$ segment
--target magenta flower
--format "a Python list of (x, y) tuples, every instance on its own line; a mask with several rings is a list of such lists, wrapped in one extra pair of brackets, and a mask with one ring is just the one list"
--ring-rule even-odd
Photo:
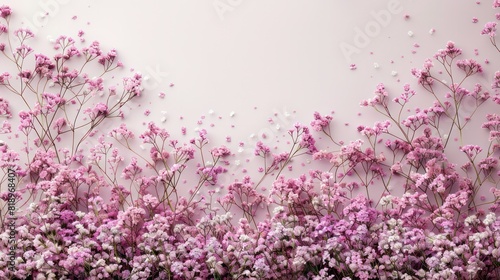
[(317, 112), (315, 112), (314, 115), (314, 121), (311, 122), (311, 127), (316, 131), (321, 131), (329, 126), (331, 121), (332, 121), (333, 117), (328, 115), (326, 116), (322, 116)]
[(0, 8), (0, 17), (1, 17), (5, 19), (9, 17), (12, 13), (12, 12), (9, 6), (3, 5)]
[(496, 27), (497, 23), (495, 22), (490, 22), (486, 23), (482, 31), (481, 32), (482, 35), (487, 35), (491, 38), (495, 37), (496, 35)]
[(221, 146), (217, 148), (214, 148), (210, 151), (213, 157), (216, 158), (222, 157), (226, 157), (230, 155), (231, 155), (231, 151), (226, 147), (225, 146)]

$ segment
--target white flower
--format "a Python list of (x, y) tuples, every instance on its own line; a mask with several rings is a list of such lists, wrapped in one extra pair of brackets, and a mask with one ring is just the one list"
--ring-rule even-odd
[(43, 266), (44, 262), (44, 258), (39, 258), (36, 262), (36, 268), (39, 269)]
[(388, 195), (383, 197), (380, 199), (380, 204), (383, 206), (385, 206), (392, 202), (393, 197), (392, 195)]
[(391, 228), (395, 227), (398, 223), (396, 219), (392, 218), (391, 219), (387, 221), (387, 223), (390, 227)]
[(40, 227), (40, 231), (43, 232), (47, 231), (48, 230), (47, 225), (43, 225)]
[(250, 240), (250, 237), (247, 235), (243, 234), (239, 236), (239, 239), (241, 242), (245, 242)]
[(206, 261), (207, 264), (211, 265), (215, 264), (216, 260), (217, 259), (213, 256), (210, 256)]
[(108, 250), (108, 249), (110, 250), (114, 248), (108, 243), (104, 243), (101, 245), (103, 250)]
[(103, 267), (106, 263), (107, 262), (103, 259), (100, 259), (92, 266), (97, 267)]
[(30, 211), (35, 211), (36, 207), (37, 209), (37, 204), (35, 203), (30, 203), (29, 208)]
[(464, 251), (464, 248), (462, 247), (458, 247), (454, 248), (454, 253), (458, 255), (462, 255)]
[(466, 218), (464, 222), (465, 226), (470, 226), (477, 223), (478, 221), (479, 223), (479, 221), (476, 215), (471, 215)]
[(296, 222), (298, 221), (298, 217), (295, 215), (291, 215), (288, 217), (288, 221), (291, 222)]
[(284, 207), (282, 206), (278, 206), (274, 208), (273, 213), (275, 215), (276, 215), (282, 212), (283, 210), (284, 212)]
[(451, 259), (450, 260), (450, 256), (446, 255), (447, 256), (442, 256), (444, 257), (440, 260), (446, 264), (450, 263)]
[(174, 233), (180, 233), (183, 229), (184, 227), (180, 224), (178, 224), (174, 226)]
[(80, 234), (85, 235), (89, 234), (89, 231), (84, 228), (82, 224), (78, 224), (74, 226), (78, 229), (78, 230)]
[(401, 242), (397, 242), (393, 244), (392, 247), (394, 251), (398, 252), (402, 249), (403, 245)]
[(118, 265), (116, 264), (110, 264), (112, 265), (107, 265), (105, 268), (105, 270), (109, 273), (111, 273), (116, 270)]
[(500, 257), (500, 249), (499, 251), (496, 247), (495, 249), (493, 249), (491, 253), (493, 257), (498, 258)]
[(299, 256), (300, 257), (296, 257), (293, 261), (293, 264), (292, 265), (296, 267), (301, 267), (306, 264), (306, 260), (305, 262), (304, 258)]
[(85, 213), (81, 211), (77, 211), (76, 213), (75, 211), (75, 215), (79, 218), (81, 218), (85, 216)]
[(492, 213), (487, 214), (483, 221), (483, 224), (488, 226), (489, 225), (493, 223), (496, 219), (496, 217), (495, 213), (492, 212)]
[(397, 241), (401, 240), (400, 239), (400, 237), (396, 235), (392, 235), (388, 237), (388, 242), (392, 242), (390, 243)]
[(469, 237), (469, 241), (472, 241), (479, 242), (484, 239), (488, 237), (488, 233), (484, 232), (478, 232), (480, 233), (476, 233)]
[(112, 234), (114, 234), (114, 235), (119, 233), (120, 232), (118, 228), (117, 227), (113, 227), (110, 229)]
[(405, 280), (412, 280), (413, 278), (413, 277), (405, 273), (405, 274), (402, 275), (402, 279)]

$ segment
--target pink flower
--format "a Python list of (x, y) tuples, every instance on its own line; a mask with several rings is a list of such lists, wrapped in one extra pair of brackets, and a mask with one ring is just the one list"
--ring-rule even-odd
[(157, 147), (152, 146), (150, 150), (150, 157), (153, 161), (154, 162), (163, 161), (167, 160), (170, 156), (170, 155), (171, 154), (164, 150), (160, 152), (157, 148)]
[(59, 107), (60, 107), (66, 103), (66, 100), (63, 98), (58, 94), (53, 94), (46, 92), (45, 91), (42, 95), (43, 101), (44, 99), (43, 107), (44, 111), (48, 112), (52, 112)]
[(112, 129), (109, 133), (110, 136), (113, 137), (117, 138), (118, 140), (123, 139), (127, 140), (129, 139), (133, 139), (134, 137), (134, 133), (128, 129), (125, 123), (123, 123), (117, 128)]
[(311, 123), (311, 127), (316, 131), (321, 131), (329, 126), (329, 125), (333, 118), (330, 115), (322, 116), (317, 112), (315, 112), (314, 115), (314, 119)]
[(496, 71), (494, 75), (494, 78), (492, 86), (493, 89), (499, 89), (500, 87), (500, 71)]
[(32, 120), (32, 114), (28, 113), (30, 112), (20, 111), (19, 113), (20, 121), (19, 130), (25, 132), (23, 133), (27, 133), (33, 126)]
[(217, 182), (219, 174), (225, 173), (227, 170), (224, 168), (220, 166), (212, 166), (208, 167), (200, 167), (198, 170), (198, 174), (202, 175), (202, 179), (213, 185), (217, 184)]
[(370, 137), (371, 136), (380, 135), (384, 133), (388, 132), (388, 128), (390, 127), (390, 123), (389, 121), (386, 121), (382, 122), (376, 122), (373, 128), (362, 126), (358, 126), (357, 130), (363, 135)]
[(429, 119), (428, 115), (425, 112), (421, 112), (415, 115), (411, 115), (401, 122), (404, 126), (410, 128), (414, 130), (416, 130), (421, 127), (428, 124), (429, 123)]
[(142, 77), (140, 74), (136, 74), (132, 77), (126, 78), (124, 78), (124, 87), (125, 91), (129, 92), (132, 96), (139, 96), (141, 95), (143, 91), (142, 84)]
[(65, 118), (63, 117), (56, 119), (53, 126), (59, 133), (62, 132), (62, 128), (66, 126), (67, 122)]
[(132, 158), (130, 164), (125, 167), (122, 172), (122, 178), (123, 178), (127, 180), (133, 179), (142, 172), (142, 168), (138, 165), (137, 160), (137, 158), (133, 157)]
[(130, 227), (135, 226), (144, 221), (145, 210), (141, 208), (135, 207), (129, 207), (123, 212), (119, 212), (118, 215), (118, 224), (123, 226), (124, 227)]
[(32, 77), (32, 72), (29, 70), (24, 70), (22, 71), (17, 75), (22, 79), (23, 82), (28, 82)]
[(12, 132), (11, 124), (7, 121), (6, 120), (2, 122), (2, 127), (0, 129), (0, 134), (12, 133), (10, 132)]
[(55, 67), (55, 65), (50, 58), (42, 54), (36, 54), (35, 57), (35, 72), (41, 75), (42, 76), (50, 77), (52, 73), (52, 71)]
[(479, 166), (480, 170), (481, 170), (486, 173), (488, 173), (496, 167), (498, 163), (498, 161), (497, 159), (492, 157), (488, 157), (480, 161)]
[(88, 79), (87, 83), (88, 85), (88, 91), (94, 94), (97, 92), (102, 92), (104, 89), (103, 80), (100, 76), (99, 78), (92, 79)]
[(440, 49), (434, 56), (437, 60), (441, 60), (442, 61), (446, 60), (447, 57), (453, 59), (460, 55), (462, 53), (461, 49), (455, 47), (455, 46), (454, 42), (450, 41), (449, 41), (445, 49)]
[[(281, 163), (285, 162), (289, 159), (289, 155), (290, 156), (288, 152), (282, 152), (284, 153), (277, 154), (273, 154), (273, 161), (272, 166), (274, 166), (277, 168), (279, 167)], [(316, 154), (318, 153), (313, 153)]]
[[(80, 56), (81, 53), (80, 52), (75, 46), (71, 45), (70, 47), (66, 46), (66, 51), (63, 56), (64, 59), (67, 60), (71, 59), (71, 58), (76, 56)], [(73, 44), (73, 41), (70, 43)]]
[(434, 80), (433, 79), (429, 71), (429, 70), (424, 69), (424, 70), (413, 68), (411, 71), (412, 75), (418, 79), (418, 83), (424, 86), (427, 86), (432, 85)]
[(388, 93), (385, 88), (385, 84), (379, 83), (381, 84), (378, 84), (375, 92), (375, 96), (371, 99), (365, 100), (360, 103), (361, 106), (370, 106), (374, 107), (378, 105), (380, 105), (384, 106), (387, 104), (386, 99), (388, 97)]
[[(3, 25), (0, 24), (0, 35), (1, 35), (8, 32), (8, 30), (7, 26)], [(2, 48), (5, 48), (5, 44), (4, 47)]]
[(151, 143), (151, 144), (155, 143), (157, 138), (162, 139), (160, 140), (164, 141), (171, 136), (170, 135), (165, 129), (159, 127), (153, 122), (149, 122), (148, 125), (148, 130), (139, 136), (139, 138), (143, 140), (143, 143)]
[(475, 158), (482, 150), (483, 149), (479, 146), (475, 145), (466, 145), (462, 147), (459, 149), (463, 152), (471, 159)]
[(0, 8), (0, 17), (1, 17), (5, 19), (9, 17), (12, 13), (12, 12), (9, 6), (3, 5)]
[(316, 141), (312, 135), (310, 133), (308, 128), (304, 126), (305, 127), (302, 127), (300, 132), (298, 133), (301, 134), (301, 140), (299, 144), (301, 148), (305, 148), (307, 149), (309, 154), (313, 154), (318, 151), (315, 145)]
[(4, 73), (0, 75), (0, 85), (3, 85), (8, 84), (8, 81), (10, 78), (11, 77), (9, 73), (5, 72)]
[(100, 117), (105, 117), (109, 114), (108, 107), (106, 104), (99, 102), (91, 109), (89, 108), (85, 110), (85, 113), (89, 114), (89, 115), (91, 118), (91, 120), (94, 120)]
[(34, 33), (30, 30), (26, 28), (20, 28), (14, 31), (14, 36), (18, 37), (21, 40), (19, 41), (23, 41), (27, 39), (35, 37)]
[(192, 146), (185, 145), (181, 147), (177, 147), (175, 150), (176, 155), (180, 157), (180, 159), (189, 160), (194, 158), (195, 150)]
[(97, 57), (101, 55), (100, 45), (99, 42), (95, 41), (90, 45), (91, 46), (82, 49), (82, 53), (90, 58), (92, 58)]
[(210, 151), (211, 153), (214, 158), (225, 157), (231, 155), (231, 152), (227, 147), (223, 146), (219, 146), (221, 147), (214, 148)]
[(144, 205), (152, 207), (156, 207), (157, 206), (159, 202), (157, 198), (149, 194), (142, 196), (142, 200), (144, 201)]
[(112, 49), (105, 55), (101, 54), (99, 57), (98, 62), (103, 65), (103, 66), (108, 67), (113, 63), (117, 55), (117, 54), (116, 50)]
[(496, 27), (497, 23), (495, 22), (490, 22), (486, 23), (482, 31), (481, 32), (482, 35), (487, 35), (491, 38), (495, 37), (496, 35)]
[(0, 116), (3, 116), (8, 118), (12, 117), (12, 111), (11, 113), (9, 102), (3, 98), (0, 97)]
[(333, 153), (325, 151), (326, 150), (321, 150), (313, 154), (313, 159), (316, 160), (327, 159), (329, 160), (333, 158), (334, 157)]
[(265, 157), (266, 155), (270, 153), (270, 148), (267, 146), (262, 143), (264, 142), (258, 141), (256, 145), (256, 147), (254, 153), (257, 156)]
[(465, 74), (467, 75), (471, 75), (476, 73), (480, 73), (484, 70), (482, 70), (482, 66), (474, 60), (472, 59), (464, 59), (466, 60), (461, 60), (457, 61), (456, 65), (459, 66), (457, 67), (467, 73)]
[(408, 102), (409, 102), (410, 98), (414, 96), (416, 94), (414, 90), (411, 89), (409, 84), (405, 84), (404, 87), (404, 92), (398, 97), (392, 100), (395, 102), (400, 104), (404, 104)]

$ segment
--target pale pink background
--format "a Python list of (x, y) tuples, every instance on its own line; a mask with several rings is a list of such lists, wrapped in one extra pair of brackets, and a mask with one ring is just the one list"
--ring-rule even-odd
[[(186, 0), (172, 1), (150, 0), (146, 1), (116, 0), (11, 0), (2, 2), (14, 9), (13, 21), (35, 29), (38, 40), (38, 53), (49, 47), (48, 41), (62, 34), (76, 37), (77, 30), (83, 30), (87, 41), (99, 40), (105, 49), (116, 48), (127, 68), (133, 68), (149, 78), (146, 82), (147, 91), (139, 109), (132, 104), (133, 114), (127, 118), (127, 124), (139, 131), (143, 129), (143, 122), (156, 121), (175, 135), (179, 135), (181, 126), (187, 127), (190, 135), (199, 127), (207, 128), (215, 143), (224, 143), (225, 136), (231, 136), (234, 150), (240, 140), (246, 143), (243, 159), (251, 154), (251, 147), (259, 138), (269, 143), (275, 143), (294, 122), (309, 123), (315, 110), (323, 114), (335, 111), (334, 134), (337, 138), (348, 141), (360, 137), (353, 132), (358, 124), (371, 124), (375, 119), (369, 110), (358, 107), (360, 100), (371, 97), (376, 85), (383, 81), (396, 96), (405, 82), (415, 84), (409, 69), (420, 66), (450, 39), (464, 50), (464, 57), (471, 57), (481, 62), (486, 58), (492, 62), (484, 68), (491, 74), (499, 68), (498, 56), (486, 37), (479, 34), (484, 24), (495, 17), (490, 1), (467, 1), (445, 0), (405, 1), (277, 0), (212, 0), (202, 1)], [(357, 51), (348, 57), (340, 47), (348, 45)], [(477, 81), (489, 88), (492, 78), (486, 76)], [(202, 126), (196, 123), (202, 115), (206, 117)], [(160, 92), (166, 92), (164, 100), (157, 97)], [(152, 113), (147, 117), (142, 113), (149, 108)], [(357, 70), (350, 70), (350, 63), (356, 64)], [(270, 124), (267, 119), (274, 116), (275, 123)], [(477, 17), (480, 22), (473, 24), (472, 17)], [(420, 90), (422, 100), (426, 100), (424, 92)], [(357, 117), (358, 112), (362, 112), (365, 118)], [(479, 56), (474, 55), (475, 48), (479, 49)], [(436, 30), (434, 34), (428, 33), (431, 28)]]

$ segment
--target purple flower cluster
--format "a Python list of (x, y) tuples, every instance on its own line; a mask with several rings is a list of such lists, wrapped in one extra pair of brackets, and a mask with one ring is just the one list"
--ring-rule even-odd
[[(19, 101), (28, 107), (14, 116), (6, 100), (0, 98), (0, 115), (7, 116), (0, 132), (12, 135), (11, 122), (17, 122), (25, 145), (20, 154), (7, 144), (0, 145), (0, 168), (4, 174), (13, 169), (19, 182), (15, 197), (20, 208), (16, 228), (14, 270), (7, 261), (9, 235), (6, 229), (6, 206), (10, 196), (1, 189), (0, 279), (396, 279), (500, 279), (500, 174), (498, 163), (500, 152), (500, 116), (496, 113), (500, 98), (474, 83), (449, 84), (442, 81), (442, 73), (448, 73), (450, 81), (471, 81), (486, 70), (475, 60), (459, 59), (463, 51), (451, 41), (431, 59), (426, 60), (422, 69), (413, 69), (419, 89), (407, 84), (396, 96), (382, 83), (376, 87), (375, 96), (360, 103), (379, 112), (383, 118), (373, 124), (356, 126), (361, 138), (347, 143), (337, 141), (330, 128), (335, 125), (332, 117), (315, 112), (310, 126), (295, 124), (288, 132), (290, 139), (286, 151), (276, 151), (262, 142), (256, 144), (254, 155), (261, 163), (258, 169), (228, 183), (225, 179), (235, 154), (226, 146), (212, 145), (207, 130), (199, 129), (197, 138), (184, 142), (174, 139), (168, 131), (153, 122), (148, 123), (144, 132), (138, 134), (122, 123), (111, 129), (100, 129), (104, 123), (112, 124), (111, 119), (127, 118), (121, 108), (143, 94), (140, 75), (123, 79), (122, 94), (114, 85), (108, 86), (104, 78), (90, 78), (84, 67), (68, 68), (75, 65), (96, 66), (104, 76), (121, 66), (115, 50), (103, 52), (98, 42), (79, 48), (76, 41), (66, 36), (56, 39), (53, 55), (34, 54), (28, 43), (34, 34), (24, 29), (11, 32), (6, 20), (4, 53), (15, 62), (34, 66), (0, 76), (1, 87), (12, 92), (10, 102)], [(431, 95), (435, 100), (425, 108), (410, 107), (418, 89)], [(298, 169), (302, 175), (292, 176), (285, 171), (293, 165), (311, 160), (322, 168), (315, 170)], [(472, 140), (464, 134), (472, 119), (483, 118), (480, 134)], [(11, 14), (10, 8), (1, 6), (0, 18), (7, 19)], [(493, 89), (499, 88), (499, 72), (493, 76)], [(494, 43), (494, 24), (487, 32)], [(190, 189), (186, 190), (185, 178), (189, 178)], [(471, 107), (464, 115), (463, 104)], [(2, 187), (7, 179), (4, 175), (0, 180)]]

